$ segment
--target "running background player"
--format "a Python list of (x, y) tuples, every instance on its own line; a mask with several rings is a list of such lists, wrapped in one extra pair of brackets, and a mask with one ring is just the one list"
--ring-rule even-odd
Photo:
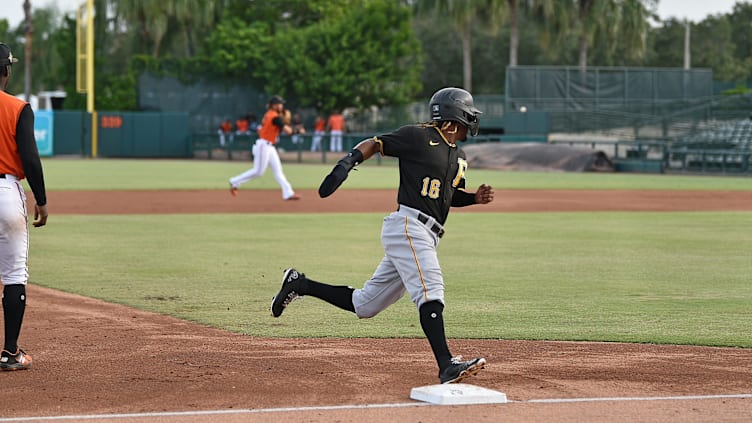
[(267, 110), (258, 129), (259, 137), (252, 148), (253, 158), (253, 166), (250, 170), (229, 179), (231, 196), (238, 196), (238, 188), (241, 184), (262, 176), (265, 172), (267, 167), (271, 168), (275, 179), (282, 189), (282, 196), (284, 200), (299, 200), (300, 198), (294, 191), (283, 172), (281, 162), (275, 145), (278, 141), (280, 133), (283, 132), (288, 135), (292, 134), (293, 130), (289, 123), (284, 123), (283, 116), (285, 100), (281, 97), (276, 95), (271, 97), (267, 105)]

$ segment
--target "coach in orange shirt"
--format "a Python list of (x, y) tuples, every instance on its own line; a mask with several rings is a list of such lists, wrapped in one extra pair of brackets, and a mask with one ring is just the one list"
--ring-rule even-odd
[(345, 129), (345, 121), (343, 115), (339, 111), (335, 110), (330, 116), (328, 120), (327, 126), (330, 133), (330, 151), (335, 152), (340, 152), (343, 150), (342, 141), (342, 136)]
[(32, 359), (17, 343), (20, 333), (25, 310), (26, 298), (26, 286), (28, 279), (28, 267), (29, 235), (27, 223), (27, 205), (26, 196), (21, 181), (26, 178), (35, 198), (33, 227), (45, 226), (48, 217), (45, 186), (42, 167), (34, 135), (34, 114), (29, 104), (6, 93), (13, 63), (17, 62), (7, 45), (0, 43), (0, 277), (3, 286), (2, 301), (5, 330), (4, 346), (0, 356), (0, 370), (22, 370), (31, 367)]

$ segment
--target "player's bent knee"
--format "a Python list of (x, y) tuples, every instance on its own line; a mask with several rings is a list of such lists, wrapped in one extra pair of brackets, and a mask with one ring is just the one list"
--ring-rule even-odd
[(361, 306), (355, 308), (355, 312), (356, 316), (360, 319), (366, 319), (371, 318), (377, 315), (381, 310), (374, 307)]

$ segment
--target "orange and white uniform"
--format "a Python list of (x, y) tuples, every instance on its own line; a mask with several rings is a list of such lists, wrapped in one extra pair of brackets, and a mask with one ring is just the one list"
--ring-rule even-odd
[[(276, 144), (282, 129), (282, 114), (275, 110), (268, 110), (265, 114), (262, 119), (261, 125), (258, 130), (259, 138), (264, 139), (271, 143), (272, 145)], [(278, 122), (274, 122), (278, 119)]]
[(263, 175), (268, 167), (272, 169), (275, 179), (282, 189), (282, 196), (284, 200), (294, 199), (297, 198), (293, 189), (284, 174), (279, 156), (275, 146), (278, 141), (279, 136), (284, 126), (281, 115), (272, 104), (263, 117), (258, 132), (259, 136), (252, 150), (253, 156), (253, 167), (249, 170), (239, 175), (230, 178), (230, 185), (235, 188), (244, 183)]
[(0, 370), (22, 370), (32, 367), (32, 358), (19, 347), (18, 343), (26, 307), (26, 286), (28, 281), (29, 233), (28, 223), (27, 198), (21, 182), (25, 178), (35, 198), (33, 227), (45, 226), (48, 218), (46, 194), (42, 166), (34, 134), (34, 113), (29, 104), (5, 92), (11, 73), (11, 66), (17, 61), (6, 44), (0, 42), (0, 283), (2, 287), (2, 309), (4, 324), (4, 339), (0, 353)]
[(46, 195), (41, 163), (33, 133), (33, 113), (27, 103), (0, 90), (0, 277), (3, 285), (27, 284), (28, 272), (27, 268), (29, 237), (27, 222), (27, 200), (21, 180), (27, 178), (39, 206), (46, 205)]

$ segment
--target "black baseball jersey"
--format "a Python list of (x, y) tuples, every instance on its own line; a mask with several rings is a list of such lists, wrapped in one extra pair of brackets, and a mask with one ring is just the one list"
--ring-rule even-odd
[(421, 211), (433, 217), (443, 225), (447, 218), (456, 189), (465, 189), (465, 175), (467, 164), (465, 153), (455, 144), (449, 143), (437, 127), (430, 124), (404, 126), (391, 133), (374, 137), (380, 145), (381, 155), (399, 158), (400, 182), (398, 192), (398, 203)]

